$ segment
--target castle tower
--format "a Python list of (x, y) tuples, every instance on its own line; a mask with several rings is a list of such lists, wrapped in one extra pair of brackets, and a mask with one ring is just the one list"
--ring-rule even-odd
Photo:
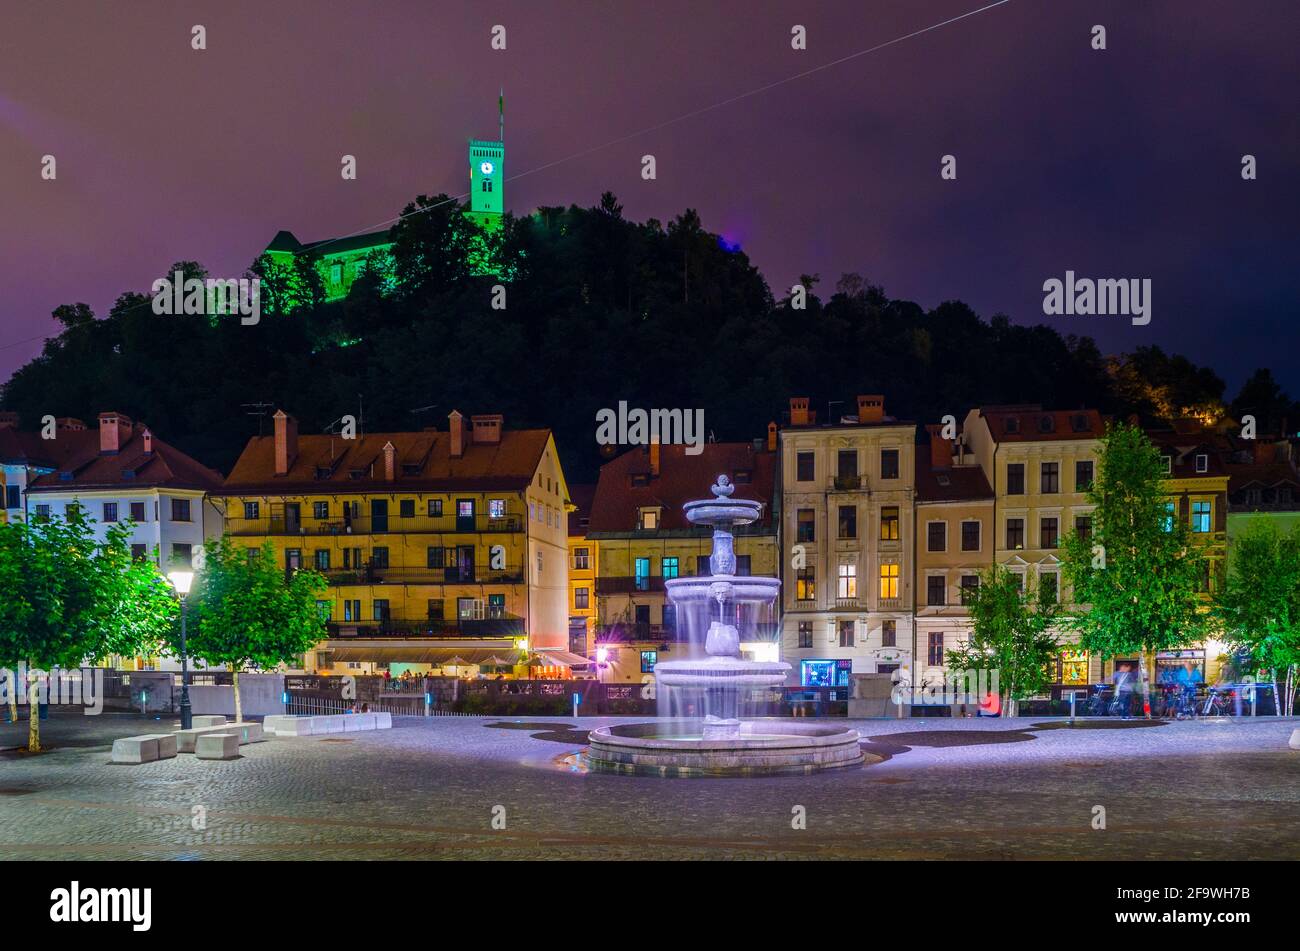
[(504, 205), (503, 187), (504, 183), (504, 96), (502, 91), (499, 100), (499, 141), (470, 140), (468, 146), (468, 156), (470, 171), (470, 215), (483, 230), (493, 232), (500, 228)]

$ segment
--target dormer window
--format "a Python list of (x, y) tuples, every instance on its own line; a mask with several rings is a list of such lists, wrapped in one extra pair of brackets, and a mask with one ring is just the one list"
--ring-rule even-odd
[(133, 469), (126, 468), (121, 470), (121, 478), (124, 480), (133, 480), (136, 476), (136, 471)]
[(751, 484), (752, 480), (752, 472), (749, 470), (736, 470), (733, 475), (733, 482), (738, 485), (744, 485)]
[(631, 476), (631, 483), (633, 487), (646, 486), (649, 484), (649, 475), (645, 473), (638, 473)]
[(1045, 415), (1039, 418), (1039, 433), (1051, 433), (1055, 431), (1055, 420), (1053, 416), (1049, 415)]
[(420, 474), (421, 468), (418, 463), (404, 463), (402, 466), (402, 471), (404, 475), (412, 476), (416, 476)]
[(329, 479), (331, 471), (328, 467), (318, 466), (314, 470), (314, 478), (318, 481), (324, 481)]
[(1019, 418), (1014, 416), (1005, 418), (1004, 429), (1007, 434), (1014, 434), (1019, 432)]
[(644, 531), (651, 531), (659, 529), (660, 511), (658, 508), (644, 508), (639, 511), (638, 524), (638, 529)]
[(73, 477), (73, 473), (70, 471), (60, 471), (59, 476), (60, 481), (71, 481)]
[(360, 480), (364, 478), (366, 474), (366, 469), (358, 469), (354, 468), (349, 471), (349, 478), (353, 480)]
[(1208, 454), (1201, 453), (1195, 455), (1195, 471), (1198, 473), (1204, 473), (1208, 472)]
[(1075, 432), (1087, 432), (1090, 428), (1088, 418), (1086, 414), (1075, 414), (1072, 418), (1071, 422), (1072, 428)]
[(1171, 474), (1172, 470), (1172, 465), (1173, 459), (1171, 455), (1162, 455), (1164, 474)]

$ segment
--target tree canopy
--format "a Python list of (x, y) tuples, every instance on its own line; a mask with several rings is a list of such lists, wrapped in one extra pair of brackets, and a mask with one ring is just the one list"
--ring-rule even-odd
[[(720, 440), (747, 440), (762, 434), (795, 396), (808, 396), (817, 409), (867, 391), (887, 394), (889, 411), (900, 418), (933, 419), (983, 403), (1041, 402), (1063, 408), (1089, 405), (1108, 413), (1155, 412), (1175, 407), (1222, 412), (1223, 383), (1211, 371), (1150, 347), (1108, 362), (1090, 338), (1061, 334), (1048, 325), (1022, 326), (1003, 314), (984, 319), (958, 300), (926, 308), (890, 296), (866, 276), (846, 273), (829, 289), (805, 275), (806, 310), (794, 307), (788, 286), (775, 294), (744, 252), (707, 230), (690, 208), (668, 222), (628, 220), (613, 195), (605, 193), (594, 207), (542, 207), (528, 217), (505, 216), (501, 230), (487, 236), (445, 195), (417, 197), (392, 231), (393, 250), (363, 269), (346, 299), (327, 303), (310, 255), (289, 266), (260, 256), (249, 271), (264, 278), (264, 312), (256, 325), (243, 325), (237, 316), (154, 315), (147, 294), (127, 290), (102, 318), (83, 304), (62, 305), (55, 313), (62, 330), (4, 386), (2, 402), (32, 426), (46, 413), (89, 419), (109, 406), (150, 422), (156, 431), (208, 464), (227, 471), (256, 427), (249, 404), (270, 403), (297, 415), (304, 431), (317, 431), (363, 404), (369, 430), (412, 430), (443, 419), (448, 412), (504, 412), (509, 426), (551, 426), (572, 479), (589, 479), (601, 460), (594, 437), (596, 411), (626, 399), (632, 406), (704, 408), (706, 429)], [(505, 309), (492, 309), (492, 286), (502, 282), (508, 291)], [(184, 260), (168, 269), (203, 277), (202, 265)], [(500, 276), (482, 274), (484, 258)], [(413, 412), (435, 406), (438, 418)]]

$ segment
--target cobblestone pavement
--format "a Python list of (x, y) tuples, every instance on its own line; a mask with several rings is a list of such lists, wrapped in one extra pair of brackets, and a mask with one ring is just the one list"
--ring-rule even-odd
[[(241, 747), (242, 758), (227, 762), (197, 761), (191, 756), (132, 767), (109, 763), (112, 738), (172, 728), (174, 724), (112, 713), (101, 717), (57, 716), (43, 726), (54, 751), (37, 757), (0, 752), (0, 859), (376, 859), (1003, 858), (1300, 858), (1300, 753), (1286, 748), (1295, 721), (1157, 723), (1089, 721), (923, 719), (855, 721), (867, 749), (884, 759), (868, 767), (806, 777), (671, 780), (586, 774), (563, 761), (583, 748), (587, 729), (619, 720), (587, 718), (396, 718), (392, 731), (282, 739)], [(25, 743), (26, 724), (0, 724), (0, 749)], [(807, 829), (792, 829), (792, 809), (806, 809)], [(1091, 828), (1097, 805), (1105, 807), (1106, 830)], [(504, 807), (505, 830), (491, 828), (496, 806)], [(191, 827), (196, 806), (206, 814), (206, 829)]]

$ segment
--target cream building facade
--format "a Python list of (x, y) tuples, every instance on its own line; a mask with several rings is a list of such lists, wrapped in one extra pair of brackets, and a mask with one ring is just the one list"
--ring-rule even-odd
[(848, 687), (850, 673), (910, 672), (913, 665), (913, 597), (915, 424), (886, 416), (883, 395), (858, 396), (857, 413), (819, 424), (806, 398), (791, 398), (787, 425), (780, 430), (781, 566), (783, 618), (781, 624), (782, 659), (792, 664), (791, 683), (804, 686)]

